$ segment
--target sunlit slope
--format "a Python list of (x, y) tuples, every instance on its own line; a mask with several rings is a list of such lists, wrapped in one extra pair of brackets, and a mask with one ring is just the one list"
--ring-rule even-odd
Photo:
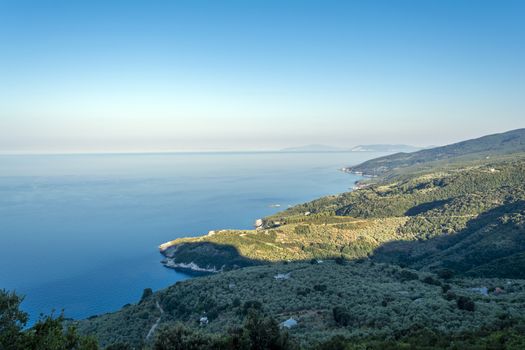
[(176, 264), (193, 263), (206, 268), (218, 270), (278, 261), (320, 259), (341, 257), (352, 259), (370, 256), (380, 261), (394, 262), (421, 268), (447, 267), (462, 272), (474, 272), (476, 267), (507, 256), (524, 252), (523, 231), (523, 216), (525, 196), (525, 162), (521, 159), (509, 161), (505, 159), (482, 165), (467, 163), (453, 169), (436, 169), (428, 173), (400, 177), (393, 181), (383, 181), (355, 191), (336, 196), (327, 197), (291, 208), (265, 219), (263, 228), (258, 230), (238, 231), (218, 231), (211, 235), (201, 237), (180, 239), (170, 242), (165, 254)]

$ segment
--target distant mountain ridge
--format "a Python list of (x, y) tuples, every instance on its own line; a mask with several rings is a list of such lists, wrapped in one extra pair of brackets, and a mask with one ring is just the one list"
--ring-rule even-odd
[(312, 144), (308, 145), (286, 148), (279, 150), (282, 152), (412, 152), (417, 151), (423, 148), (414, 146), (402, 144), (381, 144), (359, 145), (348, 148), (340, 147), (336, 147), (327, 145), (319, 144)]
[(418, 147), (409, 145), (401, 144), (373, 144), (369, 145), (358, 145), (350, 149), (353, 152), (413, 152), (418, 151), (423, 149), (422, 147)]
[(308, 145), (286, 148), (279, 150), (282, 152), (347, 152), (351, 150), (347, 148), (346, 148), (330, 146), (329, 145), (317, 144), (310, 144)]
[(502, 133), (489, 135), (444, 146), (429, 149), (425, 149), (411, 153), (398, 153), (370, 160), (361, 164), (347, 168), (348, 170), (374, 176), (382, 175), (395, 170), (438, 161), (458, 161), (480, 159), (498, 155), (502, 155), (525, 151), (525, 128), (522, 128)]

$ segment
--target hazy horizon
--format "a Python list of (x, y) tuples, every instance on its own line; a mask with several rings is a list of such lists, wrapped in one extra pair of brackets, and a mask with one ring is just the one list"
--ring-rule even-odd
[(0, 153), (130, 153), (143, 152), (273, 150), (310, 144), (323, 144), (336, 147), (350, 147), (361, 144), (405, 144), (419, 146), (442, 145), (523, 127), (525, 104), (525, 47), (520, 44), (525, 34), (525, 22), (521, 19), (525, 3), (518, 1), (384, 1), (362, 2), (338, 1), (164, 1), (21, 1), (0, 1)]

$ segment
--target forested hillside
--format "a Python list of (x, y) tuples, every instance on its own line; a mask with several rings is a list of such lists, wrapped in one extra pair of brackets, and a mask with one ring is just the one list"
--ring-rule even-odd
[(394, 181), (377, 183), (355, 191), (321, 199), (291, 208), (264, 220), (264, 228), (250, 231), (219, 231), (213, 235), (175, 240), (164, 252), (168, 266), (179, 267), (193, 263), (203, 268), (217, 271), (236, 267), (290, 260), (329, 259), (342, 256), (347, 259), (367, 257), (384, 262), (392, 262), (421, 269), (432, 270), (445, 267), (461, 273), (479, 276), (496, 276), (491, 270), (505, 277), (525, 277), (520, 269), (505, 269), (505, 258), (525, 252), (524, 228), (525, 192), (525, 161), (504, 159), (481, 165), (465, 163), (454, 169), (436, 169), (428, 173), (399, 177)]
[(77, 324), (82, 334), (95, 334), (102, 344), (127, 343), (131, 346), (160, 349), (404, 349), (408, 348), (437, 349), (522, 349), (525, 345), (525, 281), (525, 152), (521, 152), (523, 129), (430, 151), (434, 156), (430, 162), (408, 161), (401, 172), (397, 167), (359, 185), (355, 191), (327, 197), (293, 207), (263, 220), (256, 230), (216, 230), (203, 237), (178, 239), (161, 245), (167, 267), (214, 274), (178, 283), (157, 293), (147, 292), (138, 304), (127, 306), (115, 313), (92, 317)]
[[(500, 345), (515, 344), (515, 350), (525, 344), (525, 337), (519, 335), (525, 303), (525, 280), (479, 279), (459, 279), (446, 274), (440, 275), (366, 261), (337, 261), (299, 263), (281, 263), (245, 268), (179, 282), (171, 287), (148, 296), (136, 305), (130, 305), (118, 312), (91, 318), (78, 324), (81, 333), (97, 335), (103, 345), (126, 342), (138, 346), (153, 346), (157, 349), (294, 349), (335, 349), (333, 343), (340, 343), (339, 349), (353, 349), (350, 344), (360, 344), (374, 349), (401, 348), (411, 343), (432, 347), (441, 342), (443, 348), (450, 345), (477, 343), (480, 349), (488, 344), (501, 341)], [(274, 343), (275, 347), (258, 347), (249, 343), (250, 336), (255, 336), (261, 342)], [(279, 324), (292, 318), (298, 324), (285, 331), (279, 331)], [(149, 338), (148, 333), (159, 318), (161, 322), (156, 336)], [(488, 288), (487, 296), (479, 292), (476, 288)], [(503, 331), (508, 337), (500, 341), (498, 335)], [(174, 347), (174, 342), (186, 347)], [(206, 316), (206, 324), (199, 322)]]
[(437, 162), (442, 166), (447, 164), (474, 160), (479, 160), (496, 156), (502, 156), (525, 151), (525, 129), (517, 129), (505, 133), (490, 135), (445, 146), (427, 149), (411, 153), (399, 153), (371, 160), (358, 165), (347, 168), (351, 171), (377, 176), (401, 169), (413, 167), (412, 172), (419, 167), (425, 169), (435, 166)]

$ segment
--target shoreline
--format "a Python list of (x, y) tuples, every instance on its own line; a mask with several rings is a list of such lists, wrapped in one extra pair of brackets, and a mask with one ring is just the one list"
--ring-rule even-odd
[[(199, 265), (193, 261), (179, 262), (175, 262), (178, 249), (186, 244), (183, 242), (178, 241), (189, 237), (181, 237), (176, 239), (162, 243), (158, 247), (160, 254), (165, 258), (161, 260), (161, 264), (165, 267), (180, 272), (198, 276), (203, 275), (216, 274), (224, 271), (225, 264), (218, 268), (217, 266), (209, 267), (204, 267)], [(344, 167), (338, 169), (338, 170), (350, 175), (359, 176), (360, 178), (354, 181), (354, 186), (348, 187), (346, 191), (345, 191), (330, 195), (340, 195), (344, 193), (351, 192), (370, 186), (370, 183), (363, 183), (362, 181), (366, 179), (376, 177), (367, 175), (360, 172), (353, 172), (351, 167)], [(199, 235), (191, 238), (201, 238), (213, 236), (217, 233), (221, 233), (227, 231), (246, 231), (248, 230), (223, 229), (219, 230), (211, 230), (206, 234)], [(260, 218), (255, 221), (253, 230), (257, 230), (261, 229), (261, 225), (257, 226), (259, 221), (263, 222), (265, 218)], [(323, 196), (315, 198), (309, 201), (314, 201), (323, 197)], [(294, 207), (305, 203), (299, 203), (290, 207)], [(283, 211), (282, 209), (273, 215)]]

